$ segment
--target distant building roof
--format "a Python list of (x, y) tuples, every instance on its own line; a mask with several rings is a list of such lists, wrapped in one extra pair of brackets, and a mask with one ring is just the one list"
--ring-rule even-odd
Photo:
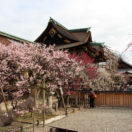
[(19, 37), (13, 35), (0, 31), (0, 35), (6, 37), (20, 42), (33, 43), (35, 43), (28, 40), (24, 39), (23, 39)]

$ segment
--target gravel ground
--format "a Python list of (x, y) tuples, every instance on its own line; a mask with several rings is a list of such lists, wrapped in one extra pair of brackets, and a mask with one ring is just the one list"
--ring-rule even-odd
[[(79, 132), (132, 132), (132, 109), (128, 108), (97, 108), (93, 109), (85, 109), (71, 114), (67, 117), (57, 121), (49, 124), (43, 129), (42, 127), (37, 127), (35, 128), (35, 132), (49, 132), (49, 127), (48, 126), (54, 126), (69, 129), (73, 130), (77, 130)], [(24, 132), (32, 132), (32, 130), (27, 130)]]

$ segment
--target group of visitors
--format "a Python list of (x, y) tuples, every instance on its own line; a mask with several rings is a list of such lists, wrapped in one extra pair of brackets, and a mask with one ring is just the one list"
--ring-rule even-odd
[[(94, 103), (96, 96), (95, 92), (91, 89), (93, 88), (90, 88), (89, 93), (89, 98), (90, 108), (94, 108)], [(122, 84), (117, 86), (119, 86), (119, 89), (117, 90), (122, 91), (124, 92), (125, 91), (130, 92), (128, 91), (132, 91), (132, 85), (128, 84)]]
[(121, 84), (120, 87), (120, 91), (132, 91), (132, 89), (131, 85), (127, 84)]
[[(95, 93), (92, 89), (91, 87), (89, 90), (89, 100), (90, 108), (94, 108), (94, 102), (96, 97), (97, 97)], [(132, 85), (128, 84), (122, 84), (117, 86), (120, 88), (117, 90), (122, 91), (124, 92), (125, 91), (132, 91)]]

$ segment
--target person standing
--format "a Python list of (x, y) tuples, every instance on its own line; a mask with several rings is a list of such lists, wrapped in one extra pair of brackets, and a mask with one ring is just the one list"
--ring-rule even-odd
[(94, 108), (94, 101), (96, 97), (96, 95), (94, 91), (93, 91), (91, 87), (89, 91), (90, 104), (90, 108)]

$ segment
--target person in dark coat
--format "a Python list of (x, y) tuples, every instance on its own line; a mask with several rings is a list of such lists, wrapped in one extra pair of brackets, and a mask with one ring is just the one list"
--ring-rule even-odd
[(94, 98), (95, 93), (92, 89), (91, 87), (89, 91), (90, 104), (90, 108), (94, 108), (94, 104), (95, 96)]

